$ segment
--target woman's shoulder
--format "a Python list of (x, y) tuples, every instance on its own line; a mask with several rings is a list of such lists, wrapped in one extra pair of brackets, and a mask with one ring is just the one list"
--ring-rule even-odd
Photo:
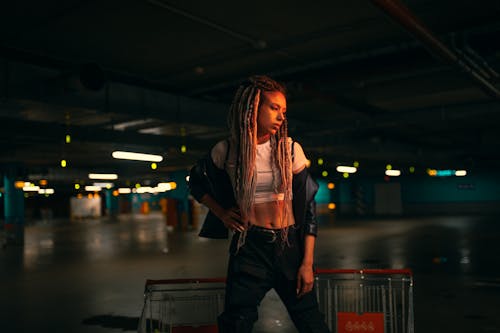
[(219, 169), (223, 169), (225, 160), (226, 159), (229, 142), (227, 138), (216, 143), (212, 148), (210, 154), (212, 159), (214, 163)]

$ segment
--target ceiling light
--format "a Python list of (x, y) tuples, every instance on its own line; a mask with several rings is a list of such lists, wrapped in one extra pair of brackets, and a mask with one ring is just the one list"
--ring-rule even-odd
[(131, 160), (142, 161), (157, 162), (161, 162), (163, 159), (163, 157), (159, 155), (148, 154), (131, 152), (119, 151), (115, 151), (112, 153), (112, 157), (116, 159), (122, 159)]
[(385, 175), (390, 176), (399, 176), (401, 175), (401, 171), (400, 170), (396, 170), (390, 169), (385, 171)]
[(97, 186), (85, 186), (85, 191), (93, 192), (96, 191), (101, 191), (101, 187)]
[(90, 179), (103, 180), (114, 180), (118, 179), (118, 175), (116, 174), (103, 174), (92, 173), (88, 174), (88, 176)]
[(467, 175), (467, 171), (465, 170), (456, 170), (455, 172), (455, 176), (465, 176)]
[(31, 186), (25, 186), (23, 187), (23, 191), (28, 192), (37, 192), (41, 189), (40, 188), (39, 186), (29, 185)]
[(357, 172), (357, 168), (356, 167), (346, 166), (337, 166), (336, 170), (340, 173), (355, 173)]
[(127, 194), (131, 193), (131, 189), (129, 188), (119, 188), (118, 191), (120, 194)]
[(94, 181), (93, 186), (97, 186), (101, 188), (105, 188), (109, 189), (113, 187), (114, 187), (114, 183), (104, 182), (95, 182)]

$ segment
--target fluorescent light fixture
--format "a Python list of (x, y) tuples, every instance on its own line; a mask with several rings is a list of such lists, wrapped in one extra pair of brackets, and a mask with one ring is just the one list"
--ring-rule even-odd
[(136, 160), (137, 161), (159, 162), (163, 161), (163, 157), (159, 155), (148, 154), (131, 152), (119, 151), (115, 151), (112, 153), (112, 157), (116, 159)]
[(38, 193), (41, 194), (53, 194), (55, 193), (54, 189), (50, 188), (46, 188), (48, 189), (39, 189)]
[(356, 167), (346, 166), (337, 166), (336, 170), (340, 173), (355, 173), (357, 172), (357, 168)]
[(465, 176), (467, 175), (467, 171), (465, 170), (456, 170), (455, 172), (455, 176)]
[(392, 170), (386, 170), (385, 173), (387, 176), (399, 176), (401, 175), (401, 171), (400, 170), (390, 169)]
[(25, 186), (23, 187), (23, 191), (28, 192), (37, 192), (41, 189), (40, 188), (39, 186), (29, 185), (30, 186)]
[(131, 189), (129, 188), (119, 188), (118, 191), (120, 194), (127, 194), (131, 193)]
[(118, 175), (116, 174), (103, 174), (91, 173), (89, 174), (88, 175), (89, 179), (102, 180), (114, 180), (118, 179)]
[(147, 186), (143, 186), (145, 187), (141, 187), (137, 189), (137, 193), (156, 193), (155, 189), (151, 187)]
[(106, 182), (95, 182), (94, 181), (93, 186), (98, 186), (98, 187), (110, 189), (110, 188), (114, 187), (114, 183)]
[(159, 183), (157, 186), (157, 188), (161, 191), (170, 191), (172, 189), (172, 185), (169, 183)]
[(101, 191), (101, 187), (97, 186), (85, 186), (85, 191), (93, 192), (96, 191)]

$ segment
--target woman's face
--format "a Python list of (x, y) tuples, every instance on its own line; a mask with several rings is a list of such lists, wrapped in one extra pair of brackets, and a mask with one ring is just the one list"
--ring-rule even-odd
[(283, 93), (277, 91), (273, 92), (261, 92), (261, 101), (257, 116), (257, 138), (265, 138), (275, 134), (281, 126), (285, 119), (286, 107), (286, 99)]

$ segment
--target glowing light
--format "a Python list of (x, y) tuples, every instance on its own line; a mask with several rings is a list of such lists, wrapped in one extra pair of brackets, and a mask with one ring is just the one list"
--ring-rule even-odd
[(42, 186), (46, 186), (48, 183), (49, 182), (45, 179), (41, 179), (39, 182), (40, 185)]
[(334, 203), (329, 203), (328, 205), (328, 209), (332, 210), (336, 209), (336, 204)]
[(427, 169), (427, 174), (430, 176), (437, 176), (437, 170), (433, 169)]
[(157, 187), (153, 188), (158, 192), (164, 192), (176, 189), (177, 188), (177, 184), (174, 182), (170, 182), (166, 183), (158, 183)]
[(78, 190), (79, 190), (81, 186), (79, 185), (81, 184), (75, 183), (74, 186), (75, 189)]
[(63, 159), (60, 163), (61, 167), (65, 168), (67, 165), (67, 161)]
[(391, 170), (392, 169), (392, 165), (391, 164), (387, 164), (386, 166), (386, 170)]
[(327, 177), (328, 175), (328, 171), (324, 170), (322, 173), (323, 178), (324, 177)]
[(354, 167), (357, 168), (359, 167), (359, 162), (358, 161), (354, 161), (353, 164)]
[(77, 198), (79, 199), (83, 198), (83, 196), (80, 192), (78, 195), (77, 193)]
[(116, 197), (117, 196), (119, 195), (119, 192), (116, 190), (115, 189), (112, 193), (112, 195)]
[[(25, 187), (25, 182), (23, 181), (16, 181), (14, 184), (15, 188), (19, 189), (23, 189), (21, 188)], [(29, 182), (28, 185), (30, 184)]]
[(317, 163), (319, 165), (323, 165), (324, 164), (324, 160), (322, 158), (318, 158)]
[(411, 166), (409, 169), (410, 174), (411, 173), (414, 173), (415, 171), (415, 167)]
[(119, 151), (115, 151), (112, 153), (112, 157), (116, 159), (136, 160), (137, 161), (159, 162), (163, 161), (163, 157), (159, 155), (148, 154), (131, 152)]
[(455, 172), (455, 176), (465, 176), (467, 175), (467, 171), (465, 170), (456, 170)]
[(65, 138), (65, 142), (68, 144), (71, 143), (71, 137), (68, 133)]
[(156, 170), (157, 168), (157, 164), (153, 162), (152, 164), (151, 162), (151, 169)]
[(118, 179), (118, 175), (116, 174), (103, 174), (91, 173), (89, 174), (88, 175), (89, 179), (102, 180), (114, 180)]
[(396, 176), (396, 177), (401, 175), (401, 171), (399, 170), (394, 170), (390, 169), (385, 171), (385, 175), (390, 176), (394, 176), (392, 177)]
[(189, 174), (188, 176), (185, 177), (186, 182), (189, 182), (190, 178)]
[(343, 166), (341, 165), (336, 167), (336, 171), (340, 173), (355, 173), (357, 172), (357, 168), (355, 167), (347, 166)]
[(343, 173), (343, 178), (349, 178), (349, 176), (350, 174), (346, 172)]
[(55, 190), (51, 188), (46, 188), (48, 189), (41, 189), (37, 192), (40, 194), (44, 194), (47, 195), (54, 194), (55, 192)]
[(329, 189), (331, 190), (335, 188), (335, 184), (331, 182), (327, 184), (328, 188)]
[(132, 192), (130, 188), (119, 188), (118, 191), (121, 194), (128, 194)]
[(141, 187), (137, 189), (137, 193), (156, 193), (156, 190), (155, 192), (154, 188), (147, 186), (143, 186), (145, 187)]
[(93, 186), (97, 186), (101, 188), (105, 188), (109, 189), (113, 187), (114, 187), (114, 183), (106, 182), (95, 182), (94, 181)]
[(135, 188), (137, 188), (137, 189), (141, 187), (141, 184), (137, 183), (135, 184)]
[(160, 183), (156, 186), (162, 191), (170, 191), (172, 188), (171, 184), (169, 183)]
[(93, 197), (93, 194), (91, 193), (90, 193), (86, 196), (90, 199), (94, 198)]
[(187, 149), (188, 148), (184, 145), (182, 145), (181, 148), (181, 153), (186, 153)]
[(41, 189), (40, 188), (39, 186), (30, 185), (28, 186), (24, 186), (23, 189), (24, 192), (37, 192)]
[(85, 191), (93, 192), (97, 191), (101, 191), (101, 187), (97, 186), (85, 186)]

